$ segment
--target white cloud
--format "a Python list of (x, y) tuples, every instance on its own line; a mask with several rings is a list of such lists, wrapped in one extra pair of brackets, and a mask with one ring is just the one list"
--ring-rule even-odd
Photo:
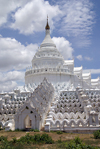
[(20, 33), (25, 34), (31, 34), (39, 31), (43, 31), (46, 23), (46, 18), (48, 13), (49, 18), (49, 22), (52, 29), (56, 26), (57, 30), (59, 30), (61, 34), (69, 36), (74, 37), (75, 43), (77, 46), (82, 47), (87, 46), (91, 43), (90, 36), (92, 32), (93, 25), (95, 16), (93, 9), (93, 3), (89, 0), (68, 0), (56, 1), (55, 4), (50, 5), (49, 1), (41, 0), (23, 0), (25, 1), (17, 0), (10, 0), (10, 2), (7, 0), (0, 0), (0, 26), (3, 25), (4, 27), (4, 23), (8, 23), (6, 24), (11, 28), (19, 30)]
[(28, 34), (32, 34), (33, 32), (40, 31), (44, 30), (44, 27), (46, 23), (46, 18), (48, 14), (49, 18), (50, 25), (51, 23), (53, 27), (53, 23), (52, 18), (53, 18), (59, 14), (61, 13), (58, 7), (59, 6), (51, 6), (48, 1), (40, 0), (33, 0), (31, 1), (30, 1), (24, 6), (18, 9), (14, 15), (13, 14), (13, 19), (16, 21), (10, 26), (14, 29), (17, 29), (21, 32), (19, 33)]
[(94, 60), (93, 59), (87, 56), (86, 55), (83, 59), (82, 55), (79, 55), (75, 57), (77, 58), (77, 59), (81, 61), (84, 59), (88, 61)]
[(23, 71), (10, 71), (8, 72), (3, 72), (5, 73), (0, 72), (0, 83), (10, 81), (23, 81), (24, 83), (24, 76), (25, 72)]
[(75, 57), (77, 58), (77, 59), (81, 61), (83, 60), (83, 59), (82, 55), (79, 55)]
[(14, 90), (12, 89), (16, 88), (17, 84), (16, 81), (6, 81), (8, 82), (4, 82), (0, 84), (0, 92), (4, 91), (8, 92)]
[(94, 22), (94, 17), (95, 15), (93, 9), (92, 11), (93, 6), (92, 2), (89, 0), (73, 0), (67, 1), (63, 0), (59, 5), (60, 5), (60, 9), (62, 10), (63, 18), (61, 18), (61, 20), (60, 27), (61, 27), (60, 31), (68, 35), (68, 36), (72, 36), (76, 38), (77, 39), (78, 37), (78, 41), (76, 41), (76, 44), (81, 47), (86, 46), (87, 46), (91, 43), (90, 40), (89, 36), (91, 35)]
[[(25, 72), (21, 70), (24, 69), (28, 66), (31, 65), (31, 61), (35, 53), (38, 48), (38, 45), (36, 44), (30, 44), (26, 46), (23, 45), (15, 39), (7, 38), (3, 38), (1, 35), (0, 37), (0, 72), (0, 91), (9, 91), (11, 90), (20, 84), (23, 84), (24, 80), (24, 74)], [(17, 71), (18, 70), (20, 71)]]
[[(20, 70), (23, 69), (24, 69), (28, 66), (31, 65), (31, 61), (35, 53), (38, 48), (38, 45), (36, 44), (30, 44), (26, 46), (22, 45), (21, 43), (14, 39), (8, 38), (3, 38), (1, 35), (0, 37), (0, 69), (0, 93), (3, 89), (3, 91), (10, 91), (20, 84), (24, 84), (24, 74), (25, 72)], [(17, 71), (18, 70), (19, 70), (21, 71)]]
[(17, 0), (9, 0), (11, 1), (5, 0), (0, 0), (0, 26), (7, 22), (9, 17), (10, 13), (13, 12), (20, 7), (24, 5), (25, 5), (26, 2), (30, 0), (23, 0), (25, 1)]
[(0, 72), (0, 92), (3, 91), (9, 91), (13, 90), (16, 86), (18, 86), (19, 83), (23, 84), (22, 83), (24, 84), (24, 73), (26, 72), (22, 71), (10, 71), (8, 72)]
[(4, 71), (9, 71), (11, 69), (17, 70), (24, 69), (28, 66), (31, 65), (31, 61), (35, 53), (38, 48), (38, 45), (36, 44), (30, 44), (26, 46), (23, 45), (15, 39), (7, 38), (0, 37), (0, 53), (1, 51), (0, 58), (0, 70), (2, 71), (6, 70)]
[(100, 74), (100, 69), (84, 69), (83, 71), (84, 73), (91, 72), (91, 74)]
[(72, 47), (71, 48), (71, 43), (63, 37), (53, 37), (52, 39), (56, 45), (58, 50), (59, 50), (59, 51), (63, 56), (65, 59), (70, 59), (68, 58), (72, 59), (73, 55), (72, 57), (73, 50), (74, 51)]
[(86, 56), (85, 59), (88, 61), (94, 60), (91, 58)]

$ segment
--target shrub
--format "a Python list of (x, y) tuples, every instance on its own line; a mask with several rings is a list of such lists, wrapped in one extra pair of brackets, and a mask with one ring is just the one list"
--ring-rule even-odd
[(26, 143), (28, 144), (34, 140), (34, 136), (32, 136), (27, 133), (26, 135), (17, 140), (19, 142), (23, 144)]
[(3, 130), (2, 126), (0, 124), (0, 130)]
[(39, 130), (38, 129), (34, 129), (34, 132), (39, 132)]
[(18, 140), (14, 137), (12, 141), (12, 143), (16, 143), (17, 141)]
[(95, 130), (93, 134), (95, 139), (100, 139), (100, 130), (97, 130), (96, 132)]
[(78, 137), (75, 137), (74, 141), (76, 145), (81, 144), (82, 144), (82, 140)]
[(47, 144), (50, 144), (54, 143), (54, 142), (51, 137), (47, 134), (46, 135), (45, 133), (41, 135), (41, 141)]
[(64, 132), (61, 131), (57, 131), (57, 134), (62, 134)]
[(91, 147), (93, 146), (83, 144), (81, 140), (78, 138), (75, 139), (71, 141), (66, 145), (66, 149), (98, 149), (95, 147)]
[(38, 134), (34, 134), (34, 136), (28, 134), (22, 137), (18, 140), (17, 141), (23, 144), (23, 143), (27, 143), (27, 144), (31, 143), (35, 144), (39, 143), (52, 144), (54, 142), (51, 137), (47, 134), (41, 134), (43, 135)]
[(15, 129), (16, 132), (21, 130), (19, 129)]
[[(94, 147), (89, 145), (87, 145), (84, 143), (82, 143), (82, 140), (78, 137), (77, 137), (73, 140), (71, 140), (68, 144), (66, 141), (65, 146), (65, 148), (68, 149), (100, 149), (98, 147)], [(63, 143), (63, 145), (64, 145), (64, 144)]]
[(57, 131), (52, 131), (52, 130), (49, 132), (54, 133)]
[(34, 129), (30, 129), (30, 131), (34, 131)]
[(9, 131), (10, 132), (12, 132), (11, 128)]
[(41, 138), (40, 134), (36, 134), (35, 133), (33, 142), (37, 143), (41, 142)]
[(58, 143), (62, 143), (61, 136), (60, 139), (59, 138)]
[(1, 136), (0, 139), (1, 142), (6, 142), (7, 141), (7, 137)]

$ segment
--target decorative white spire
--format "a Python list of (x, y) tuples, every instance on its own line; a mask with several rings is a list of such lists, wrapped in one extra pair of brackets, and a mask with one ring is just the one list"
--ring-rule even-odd
[(50, 30), (50, 27), (48, 23), (48, 14), (47, 16), (47, 23), (45, 28), (46, 30)]

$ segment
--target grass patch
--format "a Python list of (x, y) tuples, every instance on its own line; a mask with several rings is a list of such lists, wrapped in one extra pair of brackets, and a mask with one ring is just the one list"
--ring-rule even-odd
[(63, 132), (61, 131), (57, 131), (57, 134), (63, 134)]
[[(84, 134), (66, 133), (60, 134), (62, 135), (57, 134), (57, 131), (49, 132), (45, 132), (45, 135), (46, 134), (51, 137), (52, 141), (53, 139), (53, 144), (48, 144), (42, 140), (43, 141), (39, 141), (44, 132), (36, 132), (32, 131), (27, 133), (23, 131), (9, 132), (9, 131), (7, 132), (3, 130), (1, 131), (0, 132), (0, 136), (2, 135), (4, 137), (0, 137), (0, 145), (0, 149), (65, 149), (69, 148), (66, 146), (71, 143), (69, 142), (74, 142), (75, 144), (74, 139), (78, 137), (81, 139), (81, 144), (85, 144), (85, 147), (87, 144), (87, 149), (89, 149), (89, 146), (95, 146), (96, 149), (99, 149), (100, 149), (100, 140), (98, 139), (94, 139), (94, 138), (93, 134)], [(34, 137), (34, 135), (39, 135), (40, 137), (36, 137), (34, 138), (38, 140), (37, 142), (35, 141), (30, 141), (30, 136)], [(20, 140), (21, 138), (26, 136), (27, 135), (29, 135), (29, 137), (27, 136), (27, 141), (23, 143), (23, 140)], [(78, 147), (76, 148), (75, 147), (75, 145), (73, 149), (78, 149)], [(47, 138), (47, 136), (46, 136), (42, 138)], [(86, 147), (82, 148), (83, 149), (86, 149), (84, 148)], [(82, 149), (80, 147), (79, 149)], [(26, 138), (22, 138), (24, 139)], [(10, 137), (7, 137), (8, 136)], [(96, 147), (97, 145), (97, 148)]]
[(37, 129), (32, 130), (35, 132), (39, 132), (39, 130)]
[(47, 134), (43, 133), (45, 134), (39, 135), (41, 134), (34, 134), (34, 136), (27, 134), (19, 139), (16, 139), (15, 137), (10, 141), (7, 140), (7, 137), (1, 136), (0, 139), (0, 149), (18, 149), (16, 148), (21, 149), (26, 147), (23, 146), (26, 146), (31, 145), (29, 146), (36, 144), (53, 144), (54, 142), (51, 137)]
[(76, 138), (68, 142), (66, 141), (61, 141), (60, 139), (60, 143), (58, 140), (57, 148), (60, 149), (100, 149), (99, 147), (95, 147), (90, 145), (87, 145), (84, 143), (82, 141), (79, 137), (76, 137)]
[(53, 149), (100, 149), (99, 147), (94, 147), (90, 145), (86, 145), (79, 137), (74, 137), (76, 138), (68, 141), (62, 141), (61, 136), (60, 139), (58, 141), (54, 142), (50, 136), (48, 134), (44, 133), (42, 135), (38, 134), (34, 134), (33, 136), (29, 134), (27, 134), (19, 139), (16, 139), (15, 137), (10, 141), (7, 140), (7, 137), (1, 136), (0, 139), (0, 149), (26, 149), (24, 148), (31, 149), (46, 149), (44, 148)]
[(97, 130), (96, 132), (95, 130), (93, 134), (95, 139), (100, 139), (100, 130)]

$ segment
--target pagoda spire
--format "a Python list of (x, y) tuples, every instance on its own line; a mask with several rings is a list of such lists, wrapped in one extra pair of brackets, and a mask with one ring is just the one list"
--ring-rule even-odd
[(45, 29), (48, 30), (50, 29), (48, 22), (48, 14), (47, 17), (47, 23)]

